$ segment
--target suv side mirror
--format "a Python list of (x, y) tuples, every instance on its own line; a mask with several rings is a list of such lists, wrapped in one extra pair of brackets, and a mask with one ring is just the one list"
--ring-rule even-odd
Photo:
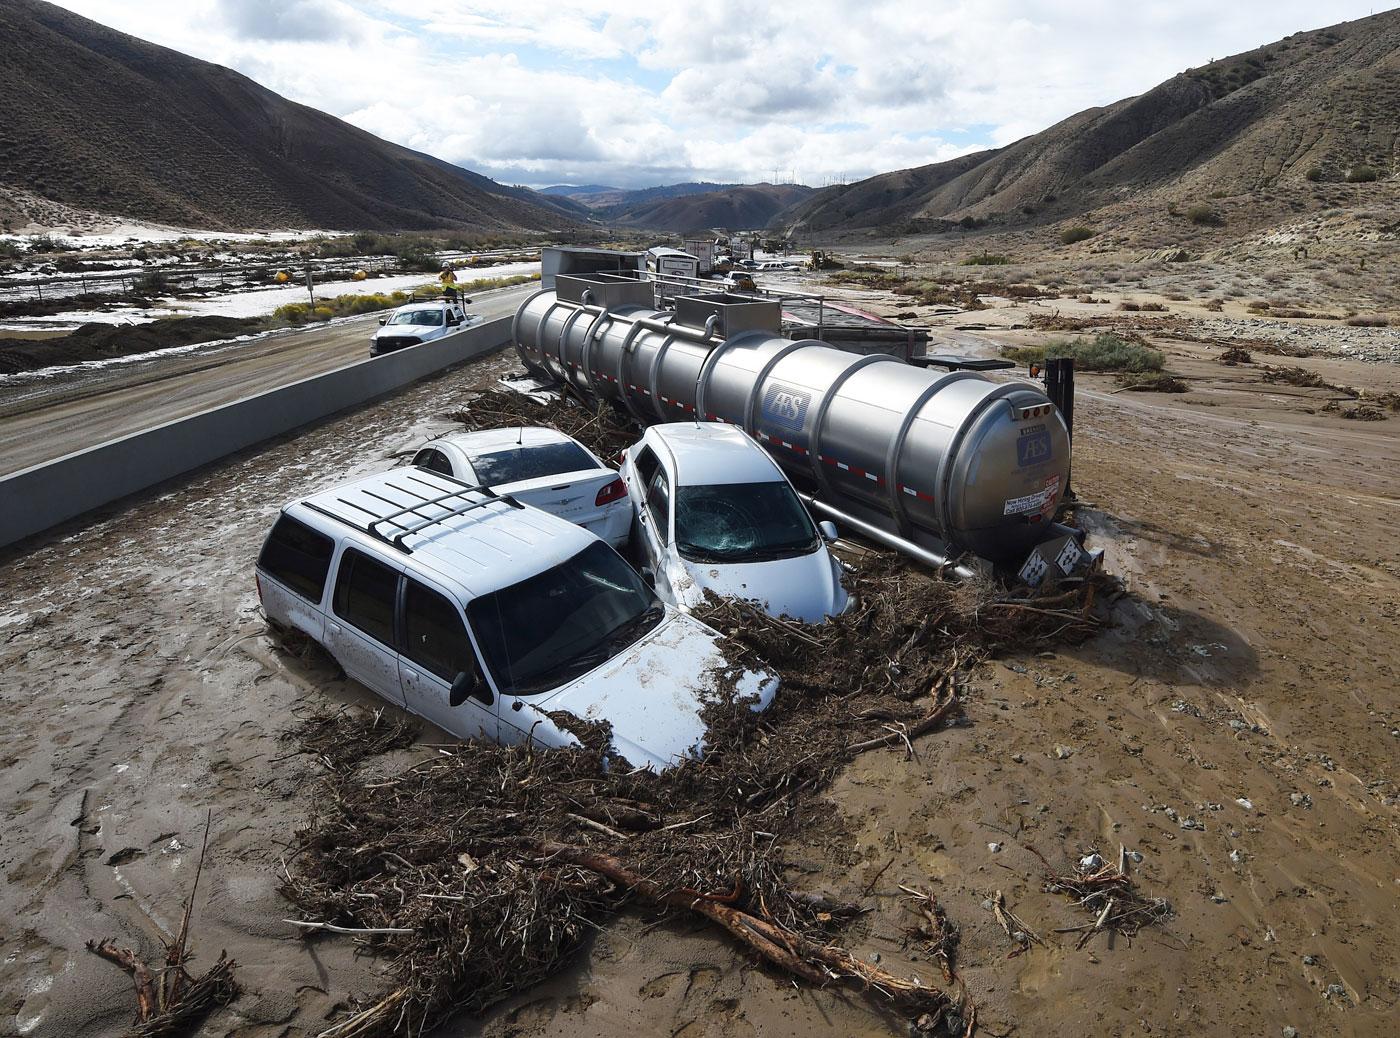
[(388, 319), (387, 317), (380, 317), (377, 323), (381, 326), (387, 325)]
[(839, 534), (836, 525), (827, 519), (818, 523), (818, 529), (823, 539), (828, 542), (832, 542), (838, 539)]
[(449, 697), (449, 704), (454, 707), (462, 705), (468, 698), (474, 698), (486, 705), (491, 705), (494, 701), (494, 696), (486, 682), (478, 674), (466, 672), (460, 672), (452, 684)]
[(654, 570), (648, 566), (643, 566), (639, 571), (639, 573), (647, 585), (654, 588), (656, 584), (656, 575)]

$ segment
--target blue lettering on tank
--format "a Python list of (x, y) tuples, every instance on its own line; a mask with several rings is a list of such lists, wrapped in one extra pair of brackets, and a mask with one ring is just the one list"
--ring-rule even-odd
[(1027, 467), (1040, 464), (1050, 460), (1052, 456), (1052, 448), (1050, 432), (1042, 430), (1031, 434), (1021, 436), (1017, 443), (1018, 467)]
[(806, 415), (810, 401), (810, 393), (777, 383), (772, 383), (765, 391), (761, 406), (762, 417), (769, 423), (794, 431), (799, 431), (804, 427)]

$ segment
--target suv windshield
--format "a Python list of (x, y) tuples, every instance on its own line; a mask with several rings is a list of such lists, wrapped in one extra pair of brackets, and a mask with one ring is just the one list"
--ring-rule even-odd
[(794, 491), (785, 480), (754, 483), (680, 486), (676, 491), (675, 520), (676, 546), (684, 559), (699, 562), (758, 562), (810, 554), (821, 544), (814, 526)]
[(490, 487), (566, 473), (599, 468), (597, 462), (580, 446), (571, 442), (563, 442), (509, 448), (470, 456), (470, 462), (479, 482)]
[(426, 310), (403, 311), (394, 315), (388, 324), (395, 325), (443, 326), (443, 312), (439, 310)]
[(502, 694), (526, 695), (556, 688), (616, 656), (656, 626), (664, 615), (662, 606), (638, 575), (606, 544), (597, 541), (567, 561), (519, 583), (472, 601), (467, 612), (486, 662)]

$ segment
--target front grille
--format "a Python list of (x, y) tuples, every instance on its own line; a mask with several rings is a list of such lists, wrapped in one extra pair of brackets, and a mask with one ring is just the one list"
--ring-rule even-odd
[(421, 340), (417, 337), (409, 336), (381, 336), (375, 340), (374, 352), (383, 353), (394, 351), (406, 347), (419, 344)]

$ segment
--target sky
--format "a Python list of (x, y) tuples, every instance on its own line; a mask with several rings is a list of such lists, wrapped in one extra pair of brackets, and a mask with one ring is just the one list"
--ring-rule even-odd
[(818, 187), (1008, 144), (1083, 109), (1140, 93), (1181, 71), (1288, 35), (1387, 9), (1348, 0), (881, 0), (697, 0), (688, 3), (624, 0), (58, 0), (60, 6), (144, 39), (233, 68), (286, 97), (340, 117), (372, 133), (515, 185), (600, 184), (631, 188), (684, 181), (745, 182), (792, 180)]

